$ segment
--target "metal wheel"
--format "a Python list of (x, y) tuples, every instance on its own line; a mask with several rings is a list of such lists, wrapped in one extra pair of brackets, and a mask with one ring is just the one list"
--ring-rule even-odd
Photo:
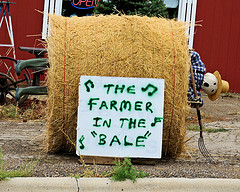
[[(15, 97), (15, 92), (16, 88), (21, 87), (26, 87), (30, 86), (31, 79), (29, 71), (26, 68), (23, 72), (22, 70), (23, 78), (19, 79), (16, 76), (15, 70), (15, 66), (17, 62), (15, 59), (7, 57), (0, 57), (0, 65), (1, 63), (4, 67), (5, 65), (5, 70), (1, 65), (0, 80), (0, 105), (9, 104), (10, 102), (17, 103)], [(18, 105), (21, 105), (28, 97), (28, 95), (24, 95), (18, 102)], [(9, 66), (12, 64), (14, 66)]]

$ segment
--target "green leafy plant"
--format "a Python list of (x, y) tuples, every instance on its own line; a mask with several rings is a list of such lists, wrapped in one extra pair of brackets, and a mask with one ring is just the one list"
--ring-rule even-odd
[(0, 150), (0, 181), (4, 180), (8, 178), (19, 177), (27, 177), (32, 176), (34, 170), (33, 166), (30, 166), (30, 167), (26, 165), (18, 168), (19, 169), (13, 170), (7, 170), (5, 163), (3, 159), (3, 155), (1, 149)]
[(114, 170), (111, 176), (113, 176), (110, 178), (114, 181), (126, 181), (124, 180), (129, 179), (135, 182), (137, 178), (143, 178), (148, 176), (148, 173), (146, 173), (140, 170), (141, 171), (137, 171), (132, 165), (131, 160), (132, 159), (126, 158), (121, 162), (120, 160), (115, 162), (115, 165)]

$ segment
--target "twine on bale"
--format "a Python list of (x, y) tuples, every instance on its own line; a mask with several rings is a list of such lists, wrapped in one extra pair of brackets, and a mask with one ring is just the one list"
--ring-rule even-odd
[(169, 22), (171, 30), (172, 43), (173, 51), (173, 70), (172, 68), (173, 74), (173, 87), (172, 89), (173, 95), (172, 99), (173, 98), (172, 104), (171, 115), (170, 127), (168, 131), (168, 145), (167, 143), (166, 148), (165, 152), (169, 151), (168, 150), (169, 145), (170, 141), (170, 135), (171, 137), (170, 131), (172, 130), (170, 130), (173, 124), (173, 115), (174, 111), (175, 99), (175, 52), (174, 37), (172, 28), (172, 24), (170, 20)]
[(75, 143), (76, 138), (78, 95), (79, 80), (81, 75), (104, 76), (130, 77), (149, 78), (160, 78), (165, 79), (165, 92), (164, 111), (163, 134), (163, 154), (167, 156), (176, 157), (180, 155), (184, 150), (184, 143), (186, 131), (184, 127), (187, 107), (187, 103), (188, 75), (190, 60), (188, 49), (186, 33), (186, 26), (184, 23), (160, 18), (154, 18), (135, 16), (118, 16), (114, 15), (108, 16), (99, 16), (79, 17), (66, 18), (61, 16), (51, 15), (50, 37), (47, 40), (49, 62), (51, 67), (48, 70), (48, 113), (46, 139), (45, 144), (47, 152), (56, 152), (60, 151), (71, 152), (75, 151), (75, 147), (67, 140), (66, 135)]
[[(65, 19), (65, 29), (64, 44), (64, 77), (63, 92), (63, 124), (65, 125), (64, 121), (65, 123), (65, 87), (66, 73), (65, 74), (66, 68), (65, 69), (66, 63), (66, 41), (67, 25), (67, 19)], [(64, 125), (63, 128), (65, 127)]]

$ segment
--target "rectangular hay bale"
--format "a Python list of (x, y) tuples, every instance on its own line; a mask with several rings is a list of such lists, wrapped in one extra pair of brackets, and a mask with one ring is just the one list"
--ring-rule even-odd
[(165, 93), (164, 112), (163, 135), (163, 156), (178, 157), (184, 150), (184, 142), (186, 131), (184, 127), (187, 107), (188, 74), (190, 61), (186, 33), (186, 26), (184, 23), (160, 18), (154, 18), (135, 16), (116, 16), (118, 15), (104, 16), (74, 17), (70, 18), (54, 15), (50, 15), (50, 35), (47, 41), (48, 54), (50, 66), (48, 70), (48, 77), (47, 81), (48, 89), (48, 110), (46, 140), (45, 143), (48, 152), (57, 152), (61, 151), (70, 152), (75, 151), (77, 119), (78, 99), (78, 90), (80, 75), (103, 76), (132, 77), (147, 78), (160, 78), (165, 79)]

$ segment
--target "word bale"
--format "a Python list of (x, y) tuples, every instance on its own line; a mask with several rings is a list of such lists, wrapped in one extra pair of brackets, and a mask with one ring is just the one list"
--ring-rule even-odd
[(181, 22), (159, 18), (154, 18), (135, 16), (118, 16), (114, 15), (108, 16), (102, 16), (76, 17), (68, 18), (60, 16), (50, 15), (50, 33), (47, 44), (50, 67), (48, 71), (48, 105), (47, 128), (45, 145), (48, 152), (57, 152), (61, 151), (70, 152), (75, 152), (76, 136), (79, 80), (81, 75), (98, 76), (157, 78), (165, 79), (165, 91), (163, 133), (163, 156), (177, 157), (184, 151), (186, 130), (184, 126), (187, 109), (187, 99), (186, 95), (188, 87), (188, 74), (190, 61), (186, 33), (186, 24)]

